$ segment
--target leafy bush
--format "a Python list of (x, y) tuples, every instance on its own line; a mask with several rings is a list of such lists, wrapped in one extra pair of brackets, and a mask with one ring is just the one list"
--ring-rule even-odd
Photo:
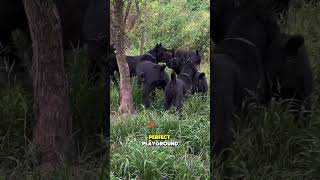
[[(152, 1), (147, 3), (147, 8), (148, 20), (146, 24), (144, 21), (144, 16), (140, 16), (139, 22), (135, 25), (136, 28), (131, 31), (128, 30), (128, 41), (129, 45), (128, 54), (138, 55), (140, 47), (140, 39), (141, 33), (140, 28), (145, 26), (145, 33), (146, 43), (143, 51), (147, 51), (154, 47), (156, 43), (161, 42), (165, 47), (183, 49), (197, 49), (204, 54), (209, 55), (209, 24), (210, 19), (209, 6), (209, 1), (191, 0), (172, 0), (172, 1), (165, 3), (165, 1)], [(207, 57), (206, 62), (210, 61)]]

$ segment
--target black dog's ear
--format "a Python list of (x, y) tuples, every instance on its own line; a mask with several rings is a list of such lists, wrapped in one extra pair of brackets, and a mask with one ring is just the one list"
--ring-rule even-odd
[(205, 73), (201, 72), (203, 73), (200, 73), (198, 77), (200, 78), (198, 79), (203, 79), (205, 77)]
[(199, 51), (197, 50), (196, 49), (196, 54), (199, 55)]
[(286, 41), (286, 42), (284, 47), (286, 52), (289, 53), (295, 53), (293, 54), (297, 53), (298, 49), (304, 44), (304, 40), (303, 36), (299, 35), (295, 35), (291, 37)]
[(160, 42), (159, 44), (160, 48), (162, 45)]

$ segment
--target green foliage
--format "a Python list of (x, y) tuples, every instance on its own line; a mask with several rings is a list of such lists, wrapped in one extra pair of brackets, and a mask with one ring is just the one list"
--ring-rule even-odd
[[(41, 179), (35, 170), (37, 163), (34, 149), (31, 144), (32, 134), (32, 128), (35, 123), (33, 115), (33, 104), (31, 79), (25, 78), (30, 76), (29, 72), (31, 63), (30, 48), (31, 46), (24, 35), (19, 32), (14, 32), (14, 42), (17, 46), (16, 54), (23, 60), (22, 66), (27, 67), (27, 70), (12, 72), (5, 67), (1, 67), (1, 78), (4, 79), (0, 84), (0, 170), (0, 176), (6, 173), (18, 179)], [(75, 148), (74, 155), (79, 163), (79, 165), (76, 179), (87, 179), (98, 171), (98, 166), (102, 161), (97, 153), (101, 153), (101, 149), (98, 145), (105, 141), (102, 137), (101, 130), (96, 127), (103, 123), (104, 102), (103, 104), (104, 94), (104, 83), (101, 78), (94, 85), (91, 79), (87, 77), (88, 63), (88, 59), (83, 50), (77, 49), (66, 51), (65, 62), (66, 75), (69, 81), (69, 89), (74, 133), (73, 134)], [(62, 171), (53, 176), (57, 179), (72, 179), (72, 171), (66, 167)], [(8, 79), (9, 75), (13, 77)]]
[[(150, 96), (151, 108), (145, 109), (142, 104), (142, 87), (138, 83), (136, 77), (131, 80), (134, 107), (137, 113), (124, 119), (118, 114), (119, 100), (119, 85), (115, 83), (111, 85), (111, 130), (111, 179), (209, 179), (209, 113), (210, 115), (209, 97), (193, 96), (186, 99), (183, 106), (182, 114), (171, 111), (165, 112), (163, 106), (163, 90), (156, 90), (154, 94)], [(140, 50), (141, 30), (145, 27), (145, 32), (144, 36), (145, 40), (144, 52), (153, 48), (156, 44), (160, 42), (167, 48), (191, 49), (199, 49), (203, 56), (202, 72), (205, 72), (208, 80), (210, 79), (209, 56), (209, 1), (189, 0), (179, 0), (161, 1), (148, 1), (146, 5), (147, 9), (147, 22), (144, 21), (144, 11), (142, 3), (140, 4), (141, 14), (133, 29), (127, 30), (128, 38), (128, 55), (140, 55)], [(174, 135), (181, 143), (179, 147), (175, 148), (153, 148), (142, 146), (141, 143), (149, 133), (169, 133)], [(153, 119), (157, 121), (157, 128), (153, 129), (147, 128), (146, 124), (149, 119)], [(166, 67), (166, 72), (170, 75), (172, 70)]]
[(66, 62), (67, 76), (70, 83), (70, 87), (71, 109), (73, 113), (74, 131), (81, 130), (78, 133), (80, 136), (86, 139), (90, 133), (91, 136), (101, 133), (96, 127), (103, 123), (103, 119), (104, 106), (103, 101), (104, 83), (101, 79), (93, 86), (91, 79), (88, 76), (88, 59), (86, 55), (82, 50), (78, 49), (74, 49), (74, 50), (66, 52)]
[[(145, 44), (144, 51), (147, 51), (154, 47), (156, 43), (161, 42), (164, 46), (169, 48), (192, 49), (199, 49), (201, 53), (208, 54), (209, 52), (209, 24), (210, 19), (209, 10), (209, 0), (202, 1), (198, 0), (173, 0), (169, 1), (152, 1), (147, 3), (148, 22), (144, 22), (144, 16), (142, 15), (132, 31), (128, 31), (129, 55), (130, 53), (137, 55), (140, 48), (140, 39), (141, 33), (140, 28), (145, 26), (146, 31), (145, 38), (147, 39), (147, 43)], [(208, 62), (208, 58), (205, 60)]]
[(31, 98), (30, 94), (26, 91), (20, 86), (11, 87), (11, 86), (0, 90), (0, 154), (1, 159), (0, 164), (1, 169), (11, 169), (12, 167), (19, 166), (20, 159), (25, 157), (23, 148), (29, 144), (28, 138), (31, 134), (31, 115), (32, 109)]

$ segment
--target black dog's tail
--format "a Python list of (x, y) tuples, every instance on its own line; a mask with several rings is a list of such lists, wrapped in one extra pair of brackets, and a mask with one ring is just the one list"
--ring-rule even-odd
[(172, 72), (171, 76), (171, 80), (172, 82), (176, 82), (176, 73), (174, 72)]

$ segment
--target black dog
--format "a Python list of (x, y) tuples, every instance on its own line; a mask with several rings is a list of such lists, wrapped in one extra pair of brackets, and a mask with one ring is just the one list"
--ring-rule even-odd
[(111, 77), (114, 82), (116, 81), (114, 72), (117, 71), (119, 71), (117, 64), (116, 57), (116, 50), (113, 45), (110, 45), (109, 53), (107, 58), (105, 60), (103, 65), (106, 67), (106, 73)]
[(136, 75), (135, 72), (136, 67), (140, 62), (144, 61), (148, 61), (156, 63), (163, 62), (164, 62), (169, 58), (172, 56), (171, 51), (162, 46), (162, 45), (163, 44), (159, 43), (151, 50), (147, 53), (139, 56), (127, 56), (127, 60), (131, 76), (135, 76)]
[(180, 74), (180, 73), (182, 70), (183, 66), (187, 63), (188, 59), (180, 58), (172, 58), (166, 61), (166, 65), (170, 68), (176, 72), (174, 73)]
[(193, 60), (198, 66), (201, 62), (201, 58), (200, 54), (198, 50), (193, 51), (179, 50), (171, 50), (174, 51), (173, 57), (184, 59), (189, 59)]
[(208, 84), (207, 80), (205, 76), (205, 73), (201, 72), (196, 72), (195, 76), (193, 78), (193, 87), (192, 94), (198, 93), (205, 94), (207, 93), (208, 89)]
[[(258, 1), (252, 1), (249, 3), (245, 4), (231, 13), (234, 17), (232, 22), (227, 22), (230, 24), (226, 30), (225, 37), (217, 43), (212, 57), (213, 71), (213, 85), (212, 92), (215, 102), (213, 108), (213, 128), (212, 132), (214, 144), (213, 152), (216, 157), (219, 157), (225, 148), (229, 147), (232, 141), (232, 135), (231, 131), (233, 120), (233, 113), (237, 111), (245, 100), (253, 94), (255, 99), (259, 100), (263, 97), (266, 84), (264, 75), (262, 58), (265, 57), (266, 52), (272, 41), (280, 32), (276, 17), (274, 13), (268, 5)], [(227, 154), (224, 153), (221, 160), (225, 159)], [(221, 23), (225, 24), (226, 22)]]
[[(311, 96), (313, 85), (313, 77), (310, 63), (306, 49), (304, 45), (304, 38), (300, 35), (295, 35), (281, 34), (278, 38), (274, 40), (269, 50), (265, 65), (268, 77), (270, 84), (270, 89), (271, 93), (269, 93), (268, 98), (274, 97), (282, 99), (293, 99), (297, 100), (296, 104), (300, 106), (303, 101), (310, 100), (307, 98)], [(306, 105), (307, 109), (310, 109), (310, 102), (307, 102)]]
[[(193, 85), (192, 94), (199, 93), (205, 94), (208, 90), (208, 85), (207, 80), (204, 73), (197, 72), (193, 78)], [(184, 66), (188, 61), (188, 59), (178, 58), (172, 58), (166, 62), (166, 64), (169, 68), (173, 69), (176, 74), (180, 74)]]
[(166, 86), (164, 92), (165, 96), (164, 109), (167, 110), (172, 106), (175, 106), (177, 111), (181, 110), (183, 98), (188, 94), (192, 93), (193, 84), (192, 79), (195, 75), (197, 71), (195, 66), (195, 62), (194, 62), (190, 60), (184, 65), (182, 70), (180, 74), (176, 77), (176, 74), (173, 72), (171, 75), (171, 79)]
[[(156, 46), (151, 50), (147, 53), (139, 56), (126, 56), (126, 59), (129, 67), (130, 75), (131, 76), (136, 76), (136, 67), (140, 62), (145, 61), (149, 61), (155, 63), (164, 62), (169, 59), (172, 55), (171, 51), (162, 46), (161, 42), (160, 44), (156, 44)], [(109, 68), (108, 68), (111, 75), (114, 76), (114, 71), (119, 72), (119, 71), (115, 54), (111, 54), (109, 57), (108, 62), (106, 63)]]
[(148, 108), (150, 105), (149, 99), (149, 95), (155, 88), (159, 88), (164, 89), (169, 79), (167, 75), (164, 70), (165, 70), (166, 65), (161, 65), (148, 61), (144, 61), (139, 63), (136, 67), (136, 72), (139, 82), (142, 82), (143, 86), (143, 102), (145, 107)]

